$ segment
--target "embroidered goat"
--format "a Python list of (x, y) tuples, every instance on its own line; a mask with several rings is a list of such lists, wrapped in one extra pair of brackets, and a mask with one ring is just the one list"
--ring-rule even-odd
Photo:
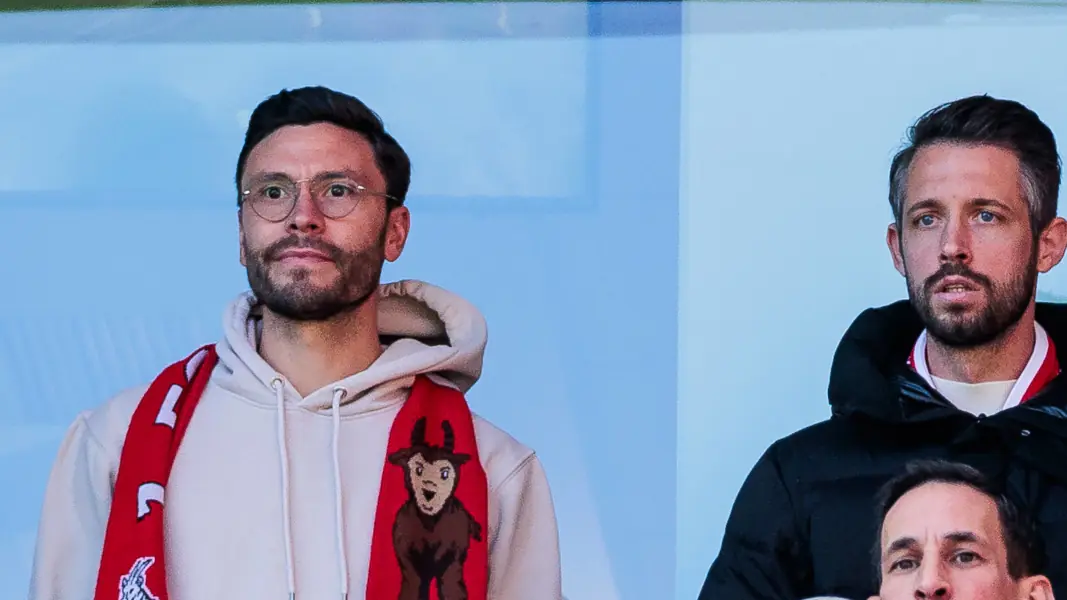
[(120, 591), (119, 600), (158, 600), (158, 598), (147, 588), (146, 575), (148, 569), (155, 561), (155, 557), (143, 557), (136, 560), (130, 571), (125, 575), (120, 578)]
[(463, 567), (472, 539), (482, 541), (482, 528), (454, 495), (459, 483), (460, 466), (471, 459), (469, 454), (454, 453), (455, 439), (453, 428), (447, 419), (441, 423), (444, 437), (442, 446), (430, 445), (426, 439), (426, 418), (422, 417), (413, 426), (410, 447), (394, 452), (388, 461), (405, 469), (405, 483), (409, 496), (396, 515), (393, 531), (393, 541), (402, 576), (401, 590), (397, 600), (429, 600), (431, 585), (436, 581), (439, 600), (467, 600), (467, 591), (463, 576)]

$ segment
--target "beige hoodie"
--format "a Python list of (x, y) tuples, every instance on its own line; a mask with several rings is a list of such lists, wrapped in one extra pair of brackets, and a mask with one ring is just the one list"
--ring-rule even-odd
[[(183, 441), (167, 489), (165, 520), (168, 584), (171, 600), (305, 600), (364, 599), (374, 516), (390, 426), (417, 373), (466, 392), (479, 378), (487, 335), (484, 319), (475, 307), (445, 290), (420, 282), (404, 281), (381, 286), (379, 326), (382, 336), (399, 336), (368, 369), (303, 397), (256, 353), (254, 342), (258, 320), (250, 317), (252, 296), (246, 293), (231, 303), (224, 318), (224, 339), (216, 345), (220, 359)], [(79, 416), (66, 434), (48, 484), (40, 523), (29, 600), (90, 600), (93, 596), (108, 512), (125, 433), (146, 385), (123, 392), (100, 407)], [(477, 444), (489, 485), (489, 599), (494, 600), (558, 600), (562, 598), (556, 518), (545, 474), (534, 452), (475, 414)], [(448, 339), (448, 344), (432, 345), (434, 339)], [(288, 486), (288, 507), (282, 501)]]

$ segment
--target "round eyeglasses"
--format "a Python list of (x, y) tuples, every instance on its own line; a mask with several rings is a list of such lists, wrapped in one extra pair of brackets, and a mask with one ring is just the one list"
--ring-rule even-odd
[(362, 200), (368, 196), (376, 196), (381, 197), (394, 204), (399, 204), (399, 200), (386, 193), (372, 191), (343, 173), (324, 173), (308, 179), (293, 180), (282, 174), (270, 174), (256, 178), (241, 193), (240, 204), (247, 204), (259, 217), (271, 222), (282, 222), (291, 215), (299, 198), (301, 185), (308, 184), (310, 196), (318, 209), (325, 217), (332, 219), (340, 219), (350, 214)]

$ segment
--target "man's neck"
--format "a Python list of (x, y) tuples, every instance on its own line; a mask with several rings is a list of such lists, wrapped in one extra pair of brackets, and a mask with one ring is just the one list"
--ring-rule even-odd
[(981, 346), (963, 349), (947, 346), (932, 336), (928, 336), (926, 350), (927, 363), (931, 374), (936, 377), (962, 383), (974, 383), (1015, 380), (1020, 376), (1034, 351), (1036, 333), (1033, 316), (1033, 307), (1021, 319), (994, 341)]
[(367, 369), (381, 354), (377, 322), (377, 303), (372, 297), (358, 308), (325, 321), (291, 322), (264, 308), (262, 334), (258, 352), (268, 364), (288, 380), (301, 396), (305, 396), (325, 386)]

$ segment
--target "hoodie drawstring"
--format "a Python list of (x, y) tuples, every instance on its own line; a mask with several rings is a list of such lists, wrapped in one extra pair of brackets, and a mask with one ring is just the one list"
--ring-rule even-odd
[(276, 394), (278, 417), (277, 421), (278, 429), (277, 429), (280, 464), (282, 480), (282, 496), (283, 518), (288, 594), (289, 600), (295, 600), (295, 579), (293, 559), (293, 547), (291, 529), (289, 466), (285, 422), (284, 391), (284, 383), (282, 379), (276, 378), (270, 383)]
[(341, 579), (341, 600), (347, 600), (348, 592), (348, 568), (344, 537), (343, 499), (341, 478), (339, 445), (340, 431), (340, 423), (339, 406), (346, 394), (346, 390), (342, 388), (335, 388), (332, 403), (332, 413), (333, 431), (332, 440), (335, 507), (335, 517), (336, 539), (338, 547), (339, 570)]
[[(289, 467), (285, 422), (284, 391), (284, 381), (280, 378), (274, 378), (271, 383), (276, 395), (278, 416), (277, 423), (278, 446), (282, 480), (282, 500), (288, 595), (289, 600), (295, 600), (295, 579), (291, 525)], [(344, 399), (347, 392), (344, 388), (335, 388), (332, 403), (332, 423), (333, 427), (332, 442), (334, 488), (335, 504), (335, 529), (340, 573), (341, 599), (347, 600), (349, 575), (345, 543), (339, 443), (340, 433), (340, 402)]]

